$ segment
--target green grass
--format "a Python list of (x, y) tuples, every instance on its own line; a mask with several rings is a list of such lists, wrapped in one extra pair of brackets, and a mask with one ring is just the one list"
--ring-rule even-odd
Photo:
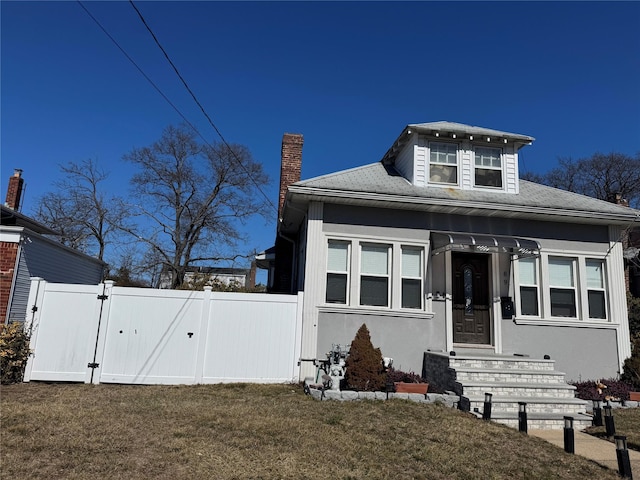
[(142, 386), (44, 384), (31, 383), (1, 387), (1, 477), (9, 479), (247, 479), (251, 478), (414, 479), (617, 479), (616, 473), (578, 456), (568, 454), (544, 441), (442, 406), (395, 400), (387, 402), (318, 402), (305, 395), (298, 385)]
[[(627, 437), (628, 448), (640, 451), (640, 408), (620, 409), (612, 409), (616, 435), (623, 435)], [(587, 429), (587, 433), (606, 439), (606, 429), (603, 425), (602, 427), (591, 427)], [(613, 441), (612, 437), (610, 440)]]

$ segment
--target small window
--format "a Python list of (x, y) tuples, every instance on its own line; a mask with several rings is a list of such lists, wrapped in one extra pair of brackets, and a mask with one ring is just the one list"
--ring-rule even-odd
[(521, 258), (518, 264), (520, 292), (520, 309), (522, 315), (535, 316), (539, 316), (538, 287), (537, 262), (535, 258)]
[(429, 178), (431, 183), (458, 184), (457, 169), (457, 145), (445, 143), (432, 143), (430, 146), (430, 169)]
[(402, 246), (402, 264), (401, 268), (402, 284), (401, 307), (405, 308), (422, 309), (423, 290), (422, 285), (422, 249), (413, 247)]
[(602, 260), (588, 259), (586, 261), (587, 287), (587, 292), (589, 313), (589, 318), (600, 319), (606, 319), (605, 291), (604, 274), (603, 267), (604, 263)]
[(388, 307), (390, 289), (389, 274), (390, 268), (389, 261), (390, 257), (389, 252), (390, 248), (388, 245), (362, 244), (361, 249), (360, 282), (360, 305), (377, 306)]
[(502, 188), (502, 167), (501, 150), (494, 148), (477, 148), (475, 151), (475, 185), (480, 186), (493, 187)]
[(570, 258), (554, 257), (549, 257), (549, 274), (551, 315), (559, 317), (576, 317), (576, 301), (575, 278), (574, 274), (575, 270), (575, 260)]
[(326, 298), (327, 303), (347, 304), (348, 299), (347, 295), (348, 289), (348, 271), (350, 246), (349, 242), (330, 240), (328, 244), (327, 271)]

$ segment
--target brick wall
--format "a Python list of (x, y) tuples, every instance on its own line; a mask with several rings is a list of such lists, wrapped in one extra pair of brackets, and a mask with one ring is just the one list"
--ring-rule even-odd
[(19, 243), (5, 242), (0, 242), (0, 324), (5, 324), (8, 314), (9, 297), (11, 291)]

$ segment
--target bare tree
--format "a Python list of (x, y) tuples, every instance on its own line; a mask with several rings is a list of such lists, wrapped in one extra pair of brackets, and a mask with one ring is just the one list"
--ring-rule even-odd
[(101, 184), (107, 179), (109, 174), (98, 166), (94, 160), (88, 159), (79, 163), (71, 162), (59, 168), (65, 177), (53, 183), (57, 191), (47, 193), (38, 201), (35, 217), (41, 222), (61, 234), (60, 241), (66, 245), (104, 260), (105, 250), (109, 242), (118, 232), (126, 217), (126, 211), (121, 202), (114, 198), (107, 198)]
[(233, 260), (242, 256), (233, 250), (241, 238), (239, 225), (255, 214), (264, 214), (266, 207), (257, 191), (257, 186), (262, 187), (269, 182), (261, 164), (253, 160), (247, 148), (241, 145), (231, 145), (232, 152), (225, 144), (199, 144), (192, 130), (185, 126), (167, 126), (160, 139), (148, 147), (134, 149), (123, 158), (140, 168), (131, 181), (137, 214), (144, 219), (136, 230), (129, 230), (149, 246), (148, 260), (155, 265), (161, 264), (164, 271), (170, 272), (172, 288), (178, 288), (183, 282), (186, 267), (202, 262), (215, 262), (223, 260)]
[(618, 195), (633, 207), (640, 207), (640, 152), (633, 157), (624, 154), (616, 153), (605, 154), (597, 153), (589, 157), (575, 161), (570, 158), (559, 158), (559, 166), (544, 174), (525, 174), (522, 178), (543, 183), (550, 186), (598, 198), (607, 201), (615, 201)]

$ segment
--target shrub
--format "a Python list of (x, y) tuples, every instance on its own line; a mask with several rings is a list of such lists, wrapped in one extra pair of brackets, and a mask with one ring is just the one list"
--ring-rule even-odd
[(620, 379), (630, 385), (633, 390), (640, 391), (640, 336), (636, 336), (633, 342), (632, 353), (631, 357), (626, 359), (623, 366), (623, 373)]
[(369, 330), (364, 323), (360, 328), (351, 344), (350, 351), (345, 363), (346, 370), (345, 375), (345, 381), (347, 388), (362, 391), (371, 391), (382, 390), (385, 385), (385, 377), (383, 359), (381, 352), (379, 348), (374, 348), (371, 342)]
[(581, 382), (572, 382), (571, 384), (576, 386), (575, 397), (585, 400), (622, 400), (620, 401), (628, 400), (630, 388), (628, 384), (621, 380), (611, 379), (603, 379), (598, 381), (593, 380)]
[(30, 352), (29, 346), (30, 338), (29, 332), (26, 331), (23, 324), (19, 322), (14, 322), (5, 326), (0, 333), (0, 384), (6, 384), (19, 383), (23, 380), (24, 371)]
[(427, 383), (427, 381), (420, 375), (413, 372), (405, 372), (401, 370), (393, 369), (395, 368), (391, 367), (387, 370), (387, 381), (390, 382), (421, 383)]

